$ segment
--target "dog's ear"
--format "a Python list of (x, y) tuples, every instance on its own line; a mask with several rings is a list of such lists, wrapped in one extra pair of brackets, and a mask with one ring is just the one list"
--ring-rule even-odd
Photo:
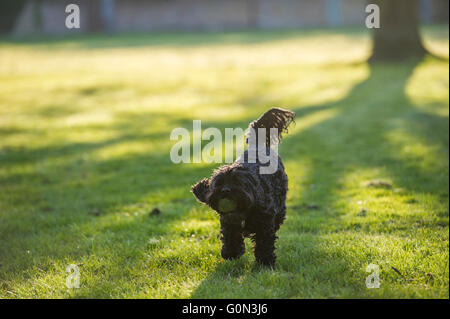
[(207, 178), (203, 179), (193, 186), (192, 185), (191, 191), (199, 202), (201, 202), (207, 204), (207, 200), (206, 195), (209, 188), (209, 179), (205, 179)]

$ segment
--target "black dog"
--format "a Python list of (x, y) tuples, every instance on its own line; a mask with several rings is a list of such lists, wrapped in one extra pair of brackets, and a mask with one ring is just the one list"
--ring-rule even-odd
[[(222, 248), (221, 254), (224, 259), (237, 259), (245, 252), (244, 237), (250, 237), (254, 244), (254, 254), (257, 262), (267, 266), (273, 266), (275, 262), (275, 249), (276, 233), (285, 219), (286, 209), (285, 201), (288, 188), (288, 179), (280, 157), (272, 150), (278, 163), (273, 174), (261, 174), (261, 168), (268, 166), (260, 162), (257, 143), (259, 129), (265, 129), (265, 134), (263, 146), (267, 156), (270, 152), (270, 142), (280, 143), (283, 134), (294, 119), (296, 113), (278, 108), (272, 108), (255, 121), (250, 123), (247, 141), (249, 149), (245, 151), (241, 158), (232, 164), (223, 166), (215, 170), (211, 178), (202, 180), (192, 187), (192, 192), (199, 201), (208, 205), (220, 215)], [(251, 149), (256, 151), (252, 161), (249, 153)], [(277, 129), (276, 134), (270, 133), (270, 128)]]

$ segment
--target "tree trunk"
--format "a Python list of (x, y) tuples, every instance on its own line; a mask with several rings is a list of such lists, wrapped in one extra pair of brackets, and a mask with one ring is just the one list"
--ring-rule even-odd
[(32, 7), (32, 18), (33, 32), (36, 33), (40, 33), (42, 30), (42, 0), (33, 0), (31, 1)]
[(380, 28), (375, 28), (373, 35), (373, 52), (370, 61), (378, 61), (401, 60), (411, 58), (418, 58), (422, 57), (427, 53), (422, 43), (419, 29), (418, 4), (418, 0), (372, 0), (371, 2), (380, 6)]
[(16, 20), (20, 15), (22, 11), (25, 6), (25, 0), (2, 0), (0, 4), (0, 34), (5, 33), (5, 34), (9, 33), (13, 30)]
[(251, 29), (255, 29), (259, 28), (259, 0), (248, 0), (246, 1), (247, 7), (247, 27)]
[(101, 32), (103, 29), (102, 20), (100, 19), (101, 11), (101, 5), (99, 1), (86, 1), (87, 19), (87, 30), (90, 32)]

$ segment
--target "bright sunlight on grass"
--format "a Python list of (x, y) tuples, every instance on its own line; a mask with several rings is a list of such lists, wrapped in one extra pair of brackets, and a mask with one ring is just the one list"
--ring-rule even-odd
[[(449, 97), (448, 28), (435, 27), (424, 30), (427, 48), (446, 58), (371, 66), (364, 62), (370, 52), (370, 36), (361, 30), (325, 30), (211, 34), (140, 34), (117, 36), (88, 36), (60, 39), (0, 40), (0, 298), (120, 297), (125, 298), (312, 298), (348, 297), (449, 298), (449, 172), (448, 163)], [(270, 271), (255, 266), (249, 241), (247, 253), (237, 262), (220, 260), (219, 222), (214, 212), (196, 203), (190, 191), (191, 184), (209, 175), (215, 164), (174, 165), (170, 160), (170, 132), (177, 127), (191, 128), (193, 119), (202, 119), (204, 127), (246, 127), (249, 122), (274, 105), (297, 111), (297, 123), (280, 147), (290, 181), (287, 218), (279, 233), (276, 270)], [(380, 266), (380, 289), (366, 289), (366, 266), (372, 263)], [(66, 266), (77, 263), (80, 270), (81, 288), (66, 288)], [(155, 208), (162, 210), (160, 215), (149, 214)]]

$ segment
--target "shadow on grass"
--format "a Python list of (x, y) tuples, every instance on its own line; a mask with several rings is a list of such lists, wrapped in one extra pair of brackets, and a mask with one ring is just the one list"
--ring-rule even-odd
[(303, 38), (314, 37), (325, 33), (339, 35), (343, 33), (350, 37), (359, 37), (363, 36), (367, 33), (367, 29), (355, 28), (342, 28), (338, 30), (324, 29), (299, 30), (261, 31), (256, 31), (250, 32), (246, 31), (222, 32), (203, 32), (200, 36), (198, 32), (173, 32), (125, 33), (116, 35), (109, 37), (104, 34), (78, 35), (59, 37), (32, 36), (22, 38), (4, 37), (0, 37), (0, 45), (4, 44), (11, 45), (34, 45), (42, 47), (55, 48), (61, 46), (76, 49), (129, 48), (150, 47), (170, 47), (174, 48), (225, 45), (248, 45), (261, 44), (269, 42), (287, 40), (294, 38)]
[[(9, 195), (6, 199), (13, 211), (3, 211), (0, 217), (0, 236), (2, 244), (0, 251), (0, 290), (15, 290), (7, 283), (17, 276), (30, 276), (28, 272), (51, 270), (58, 261), (76, 262), (95, 253), (99, 259), (109, 258), (114, 251), (123, 253), (123, 258), (113, 259), (110, 272), (118, 277), (122, 266), (141, 262), (140, 255), (130, 255), (129, 250), (136, 252), (147, 246), (149, 237), (166, 235), (174, 224), (188, 219), (190, 211), (196, 206), (194, 198), (184, 200), (192, 184), (211, 167), (203, 165), (174, 165), (171, 161), (168, 152), (155, 150), (125, 156), (109, 157), (105, 160), (89, 155), (106, 147), (137, 141), (152, 143), (167, 143), (170, 132), (142, 133), (140, 125), (145, 122), (159, 121), (157, 116), (148, 114), (146, 118), (140, 120), (138, 125), (133, 127), (135, 119), (125, 117), (114, 126), (117, 136), (99, 142), (89, 143), (64, 143), (42, 147), (22, 149), (3, 149), (0, 153), (0, 162), (3, 167), (10, 166), (8, 174), (0, 178), (1, 189)], [(191, 121), (186, 119), (164, 116), (174, 127), (186, 127)], [(154, 207), (162, 211), (161, 216), (149, 216)], [(16, 170), (15, 167), (34, 167), (34, 170)], [(131, 240), (132, 249), (123, 245)], [(117, 215), (117, 222), (110, 219)]]
[[(0, 277), (4, 279), (1, 289), (14, 290), (7, 284), (12, 278), (1, 274), (26, 274), (35, 270), (48, 271), (59, 261), (69, 263), (81, 260), (94, 254), (99, 259), (112, 258), (106, 273), (105, 266), (94, 267), (92, 272), (105, 275), (99, 277), (99, 285), (77, 292), (76, 297), (107, 297), (100, 281), (107, 282), (104, 277), (124, 278), (132, 272), (133, 266), (141, 265), (145, 257), (141, 253), (149, 248), (148, 237), (163, 237), (172, 234), (174, 225), (190, 219), (192, 210), (200, 207), (189, 193), (190, 185), (202, 177), (210, 174), (214, 165), (173, 165), (167, 152), (155, 150), (146, 153), (103, 159), (88, 156), (94, 152), (112, 146), (137, 141), (153, 143), (166, 142), (171, 130), (145, 133), (143, 126), (154, 121), (165, 120), (173, 127), (190, 127), (193, 121), (182, 116), (144, 114), (121, 114), (121, 119), (111, 126), (116, 136), (98, 142), (68, 143), (25, 149), (8, 149), (0, 154), (0, 164), (11, 167), (11, 172), (0, 179), (9, 195), (9, 204), (21, 213), (8, 212), (1, 216), (0, 234), (3, 243), (15, 243), (0, 250), (0, 258), (9, 262), (0, 264)], [(223, 130), (231, 125), (246, 128), (251, 118), (233, 123), (225, 122), (204, 122), (204, 126), (213, 126)], [(37, 169), (14, 172), (14, 167), (36, 165)], [(149, 213), (155, 207), (162, 211), (161, 216), (150, 217)], [(108, 216), (132, 215), (128, 218), (110, 221)], [(301, 109), (303, 115), (314, 111), (314, 107)], [(24, 202), (24, 193), (15, 193), (16, 189), (29, 191)], [(181, 261), (176, 258), (168, 263), (178, 265)], [(181, 237), (190, 238), (191, 234), (180, 233)], [(24, 256), (26, 251), (31, 251), (33, 256)], [(132, 242), (133, 246), (126, 246), (125, 242)], [(99, 132), (105, 127), (98, 127)], [(138, 215), (132, 216), (136, 210)]]
[[(2, 242), (15, 244), (0, 251), (1, 260), (13, 260), (28, 249), (42, 249), (40, 256), (0, 265), (0, 272), (19, 274), (38, 266), (45, 271), (56, 260), (76, 260), (94, 253), (101, 259), (114, 250), (119, 257), (112, 260), (108, 274), (113, 278), (125, 278), (132, 275), (132, 269), (143, 263), (143, 251), (149, 249), (148, 236), (167, 236), (176, 223), (189, 220), (191, 211), (199, 206), (192, 198), (185, 200), (191, 184), (210, 173), (213, 166), (173, 165), (167, 153), (153, 150), (146, 155), (141, 154), (103, 160), (83, 159), (83, 154), (88, 154), (109, 146), (136, 141), (148, 141), (154, 143), (167, 139), (170, 130), (154, 133), (142, 133), (142, 126), (158, 119), (156, 114), (127, 115), (113, 127), (117, 136), (97, 143), (72, 143), (32, 149), (11, 149), (0, 155), (1, 165), (29, 165), (39, 163), (48, 166), (44, 172), (13, 172), (0, 181), (12, 195), (10, 199), (11, 206), (24, 209), (20, 216), (7, 215), (2, 217), (0, 233)], [(372, 67), (369, 78), (355, 87), (345, 99), (332, 104), (296, 108), (298, 120), (321, 111), (337, 110), (337, 115), (286, 137), (281, 149), (285, 165), (303, 158), (311, 160), (312, 166), (303, 185), (316, 185), (300, 194), (293, 194), (287, 220), (280, 232), (277, 269), (273, 272), (254, 266), (250, 268), (242, 261), (221, 263), (192, 293), (193, 298), (212, 297), (312, 297), (317, 290), (322, 288), (327, 296), (338, 295), (342, 287), (352, 292), (363, 288), (364, 281), (348, 275), (362, 270), (348, 267), (354, 261), (344, 254), (331, 258), (323, 247), (322, 234), (349, 226), (340, 223), (338, 214), (331, 208), (339, 198), (342, 178), (354, 167), (361, 168), (384, 167), (393, 178), (393, 184), (413, 193), (420, 192), (429, 193), (446, 192), (448, 199), (448, 189), (441, 189), (445, 182), (438, 167), (424, 171), (413, 158), (408, 162), (398, 154), (398, 146), (393, 144), (388, 135), (395, 127), (396, 120), (405, 121), (406, 134), (438, 146), (439, 152), (448, 155), (448, 119), (420, 111), (411, 104), (404, 92), (404, 88), (417, 63), (401, 66), (378, 65)], [(254, 116), (234, 122), (204, 122), (204, 127), (245, 127), (263, 111), (263, 107), (254, 107)], [(139, 211), (137, 218), (108, 223), (98, 228), (96, 221), (123, 210)], [(161, 115), (172, 127), (190, 127), (193, 119)], [(13, 196), (14, 190), (25, 184), (32, 184), (40, 187), (29, 188), (28, 201), (23, 203), (23, 195)], [(75, 296), (107, 297), (102, 289), (90, 287)], [(321, 208), (311, 213), (298, 208), (305, 202), (320, 203)], [(161, 208), (164, 214), (155, 218), (148, 217), (148, 211), (155, 207)], [(104, 247), (100, 251), (91, 245), (91, 238)], [(273, 281), (274, 285), (261, 290), (261, 284)], [(131, 239), (136, 245), (129, 247), (123, 243)], [(178, 265), (181, 261), (174, 258), (167, 263)], [(27, 225), (20, 224), (17, 219), (28, 219)], [(317, 263), (324, 263), (325, 267), (317, 270)], [(79, 248), (68, 240), (82, 243)], [(39, 247), (43, 239), (49, 246)], [(337, 286), (330, 285), (330, 281), (339, 282)], [(170, 269), (165, 264), (160, 269)], [(80, 233), (86, 226), (89, 230)]]
[[(220, 298), (272, 298), (354, 296), (363, 296), (369, 294), (364, 286), (366, 274), (364, 270), (371, 260), (360, 260), (326, 246), (324, 236), (337, 231), (363, 231), (367, 234), (388, 231), (399, 230), (407, 236), (411, 230), (398, 223), (386, 228), (381, 225), (372, 229), (357, 222), (348, 224), (342, 221), (340, 217), (343, 213), (335, 210), (345, 176), (355, 169), (382, 168), (392, 179), (393, 187), (399, 188), (408, 193), (442, 194), (442, 198), (448, 198), (448, 182), (440, 167), (432, 167), (425, 170), (419, 165), (422, 158), (400, 156), (399, 150), (403, 145), (398, 145), (389, 140), (389, 134), (397, 129), (397, 122), (401, 120), (403, 132), (417, 140), (422, 140), (438, 149), (437, 156), (448, 155), (448, 118), (422, 112), (411, 103), (404, 90), (413, 71), (421, 61), (412, 61), (406, 64), (393, 66), (388, 64), (372, 65), (367, 79), (354, 87), (347, 97), (335, 103), (296, 110), (298, 123), (309, 111), (332, 109), (338, 110), (337, 115), (295, 134), (288, 135), (281, 146), (283, 160), (285, 164), (307, 158), (311, 166), (304, 181), (305, 189), (302, 194), (290, 194), (292, 200), (288, 209), (287, 219), (279, 234), (280, 238), (277, 245), (278, 264), (274, 271), (262, 270), (256, 266), (249, 268), (239, 261), (226, 262), (218, 266), (192, 293), (191, 298), (215, 297)], [(318, 203), (319, 209), (305, 210), (305, 203)], [(411, 226), (416, 220), (409, 219)], [(274, 283), (273, 287), (266, 283)]]

